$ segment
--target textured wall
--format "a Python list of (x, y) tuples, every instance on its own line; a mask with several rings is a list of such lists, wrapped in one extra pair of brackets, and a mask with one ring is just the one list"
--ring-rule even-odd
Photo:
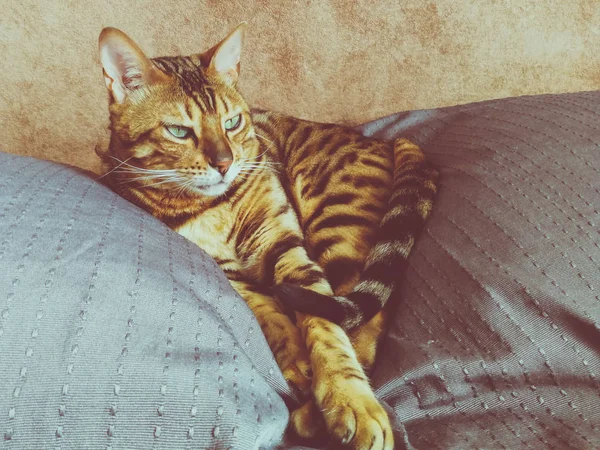
[(96, 52), (97, 38), (102, 26), (117, 26), (132, 36), (150, 56), (198, 52), (212, 45), (243, 19), (250, 23), (242, 66), (241, 86), (251, 104), (317, 120), (356, 123), (405, 109), (432, 107), (514, 95), (595, 89), (600, 87), (600, 3), (596, 0), (438, 0), (430, 1), (316, 0), (279, 1), (257, 0), (177, 0), (116, 1), (112, 0), (0, 0), (0, 81), (0, 149), (95, 168), (98, 164), (92, 148), (106, 137), (106, 95)]

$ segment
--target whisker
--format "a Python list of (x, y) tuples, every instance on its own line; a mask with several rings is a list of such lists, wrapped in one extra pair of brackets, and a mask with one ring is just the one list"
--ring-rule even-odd
[(174, 177), (178, 177), (178, 175), (172, 175), (174, 174), (166, 175), (168, 174), (162, 175), (148, 175), (144, 174), (144, 175), (135, 176), (130, 179), (130, 181), (134, 181), (138, 180), (142, 181), (149, 180), (155, 180)]
[(186, 192), (195, 182), (196, 181), (192, 178), (184, 178), (182, 183), (181, 181), (177, 183), (178, 185), (176, 193), (176, 198), (184, 192)]
[(255, 168), (240, 168), (239, 171), (241, 173), (255, 173), (257, 174), (261, 172)]
[(277, 172), (278, 170), (279, 172), (279, 168), (274, 167), (270, 166), (259, 166), (255, 167), (243, 167), (239, 169), (242, 170), (253, 170), (259, 171), (259, 169), (265, 169)]
[(245, 167), (261, 167), (265, 166), (270, 167), (274, 167), (281, 164), (267, 161), (255, 162), (251, 162), (243, 161), (241, 165)]
[(150, 172), (135, 170), (126, 168), (122, 168), (118, 170), (117, 169), (116, 173), (129, 174), (133, 174), (147, 176), (157, 176), (155, 177), (164, 176), (171, 176), (178, 175), (178, 172), (162, 172), (158, 171), (154, 172)]
[(261, 138), (266, 141), (270, 143), (270, 145), (260, 154), (253, 158), (247, 158), (250, 159), (257, 159), (259, 158), (270, 150), (273, 145), (275, 145), (276, 144), (272, 141), (261, 135), (257, 133), (255, 133), (256, 136)]
[(177, 173), (178, 169), (147, 169), (139, 167), (129, 164), (125, 162), (132, 158), (131, 157), (126, 160), (126, 161), (122, 161), (117, 158), (113, 156), (109, 156), (113, 159), (121, 163), (120, 165), (125, 165), (125, 166), (136, 170), (137, 171), (145, 172), (150, 173)]
[(281, 163), (268, 161), (252, 162), (247, 162), (245, 161), (241, 164), (252, 166), (272, 165), (281, 165)]
[(162, 180), (162, 181), (150, 184), (145, 185), (145, 187), (152, 187), (159, 186), (164, 184), (173, 183), (177, 183), (177, 185), (180, 181), (180, 179), (178, 178), (174, 178), (172, 179)]
[(177, 192), (175, 198), (177, 198), (185, 192), (191, 191), (191, 189), (190, 189), (194, 183), (194, 179), (190, 179), (180, 185), (180, 187)]
[(176, 178), (178, 177), (173, 176), (167, 176), (163, 177), (151, 176), (135, 176), (128, 179), (121, 180), (122, 183), (129, 183), (139, 181), (159, 181), (167, 179)]
[(176, 192), (175, 193), (175, 198), (176, 200), (179, 196), (184, 190), (186, 183), (184, 183), (179, 185)]
[(253, 161), (255, 160), (251, 159), (243, 158), (245, 159), (240, 159), (240, 160), (242, 164), (261, 165), (281, 165), (281, 163), (279, 162), (267, 160)]
[(132, 174), (144, 176), (152, 176), (156, 177), (165, 176), (170, 176), (179, 175), (176, 173), (150, 173), (138, 171), (120, 169), (115, 172), (119, 173), (128, 174)]
[(105, 177), (113, 172), (124, 164), (132, 158), (134, 156), (132, 156), (121, 162), (116, 166), (104, 174), (97, 178), (96, 177), (96, 181), (97, 181)]
[(242, 165), (242, 166), (239, 171), (255, 171), (258, 173), (261, 171), (258, 169), (263, 169), (268, 170), (272, 172), (278, 172), (279, 168), (268, 165), (259, 165), (255, 166), (247, 165)]
[(150, 184), (145, 184), (145, 187), (150, 187), (168, 183), (173, 182), (175, 183), (180, 181), (181, 177), (177, 175), (163, 176), (145, 175), (140, 176), (136, 176), (126, 180), (121, 180), (122, 184), (130, 183), (138, 181), (142, 181), (142, 182), (146, 181), (155, 182)]
[(274, 145), (275, 145), (274, 141), (272, 141), (265, 137), (257, 133), (254, 134), (258, 137), (259, 137), (268, 142), (271, 144), (268, 148), (269, 148)]

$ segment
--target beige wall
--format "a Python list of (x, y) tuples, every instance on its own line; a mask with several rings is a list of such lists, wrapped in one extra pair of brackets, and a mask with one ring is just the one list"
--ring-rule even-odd
[(106, 95), (96, 52), (97, 35), (103, 26), (117, 26), (132, 36), (150, 56), (198, 52), (215, 43), (241, 20), (250, 22), (242, 65), (241, 88), (251, 104), (317, 120), (356, 123), (405, 109), (432, 107), (514, 95), (594, 89), (600, 88), (600, 0), (435, 0), (431, 1), (321, 0), (274, 1), (262, 0), (152, 0), (140, 1), (92, 0), (0, 0), (0, 128), (0, 149), (94, 168), (98, 165), (92, 147), (106, 138)]

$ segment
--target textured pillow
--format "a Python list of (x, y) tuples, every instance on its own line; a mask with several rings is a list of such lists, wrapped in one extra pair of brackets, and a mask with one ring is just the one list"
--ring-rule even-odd
[(578, 448), (600, 448), (600, 154), (600, 92), (508, 99), (437, 110), (401, 113), (362, 127), (364, 133), (386, 139), (405, 136), (420, 144), (441, 172), (439, 193), (432, 217), (412, 253), (399, 306), (374, 377), (377, 393), (396, 413), (398, 433), (396, 440), (420, 449), (443, 448)]
[(80, 449), (219, 448), (253, 449), (279, 443), (289, 414), (280, 394), (290, 394), (255, 319), (212, 260), (197, 247), (112, 192), (69, 167), (0, 153), (0, 380), (0, 440), (6, 448), (23, 449), (74, 448)]

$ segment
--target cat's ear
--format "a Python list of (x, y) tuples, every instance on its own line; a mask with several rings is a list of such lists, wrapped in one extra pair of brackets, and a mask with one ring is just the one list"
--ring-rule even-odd
[(166, 79), (166, 75), (155, 67), (133, 40), (120, 30), (110, 27), (102, 29), (99, 38), (99, 50), (101, 63), (103, 67), (105, 82), (115, 101), (122, 103), (130, 93), (153, 83)]
[(238, 79), (240, 68), (241, 53), (243, 45), (247, 23), (243, 21), (223, 40), (209, 51), (210, 61), (208, 65), (209, 72), (218, 76), (230, 85), (235, 85)]

